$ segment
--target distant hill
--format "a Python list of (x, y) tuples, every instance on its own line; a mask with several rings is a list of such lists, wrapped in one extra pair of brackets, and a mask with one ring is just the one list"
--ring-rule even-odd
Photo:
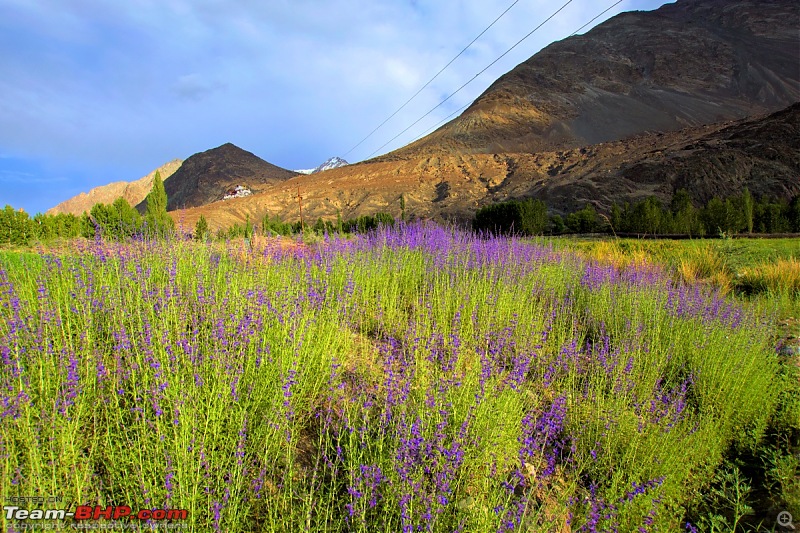
[[(165, 184), (168, 200), (168, 211), (183, 208), (202, 206), (236, 194), (237, 187), (255, 194), (274, 184), (279, 183), (298, 174), (295, 172), (278, 167), (230, 143), (226, 143), (221, 146), (193, 155), (185, 160), (181, 166)], [(136, 208), (143, 212), (146, 205), (143, 200)]]
[(183, 161), (177, 158), (162, 166), (139, 179), (131, 182), (121, 181), (112, 183), (91, 189), (88, 193), (82, 193), (63, 202), (48, 210), (46, 214), (71, 213), (77, 215), (90, 210), (97, 203), (110, 204), (120, 197), (124, 197), (130, 204), (134, 206), (142, 202), (151, 189), (156, 171), (160, 172), (161, 178), (166, 181), (173, 173), (179, 169)]

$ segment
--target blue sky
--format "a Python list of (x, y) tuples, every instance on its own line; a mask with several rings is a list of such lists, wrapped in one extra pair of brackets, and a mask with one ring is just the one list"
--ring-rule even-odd
[[(513, 2), (505, 0), (0, 0), (0, 208), (7, 203), (35, 214), (82, 191), (114, 181), (137, 179), (168, 161), (231, 142), (272, 163), (289, 169), (312, 168), (334, 154), (342, 156), (385, 119)], [(352, 162), (364, 159), (469, 79), (560, 7), (563, 1), (522, 0), (408, 106), (346, 158)], [(494, 80), (551, 42), (568, 36), (615, 1), (573, 0), (561, 13), (439, 109), (380, 152), (385, 152), (406, 144), (484, 91)], [(664, 0), (625, 0), (596, 23), (622, 11), (656, 9)]]

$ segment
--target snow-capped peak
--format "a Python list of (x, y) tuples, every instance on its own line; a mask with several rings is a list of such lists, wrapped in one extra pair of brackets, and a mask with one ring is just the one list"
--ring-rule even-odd
[(322, 164), (314, 169), (313, 173), (316, 173), (348, 165), (349, 163), (345, 160), (337, 156), (335, 156), (330, 158)]
[(295, 170), (295, 172), (306, 175), (311, 174), (318, 173), (323, 171), (348, 165), (349, 163), (345, 160), (337, 156), (335, 156), (330, 158), (320, 165), (313, 169), (305, 169)]

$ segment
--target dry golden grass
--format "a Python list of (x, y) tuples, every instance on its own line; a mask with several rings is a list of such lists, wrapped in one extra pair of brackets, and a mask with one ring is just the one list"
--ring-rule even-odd
[(610, 264), (619, 269), (623, 269), (632, 266), (644, 266), (652, 263), (650, 256), (644, 250), (638, 250), (624, 251), (615, 241), (601, 241), (594, 244), (586, 254), (592, 260), (602, 263)]
[(758, 292), (765, 291), (779, 293), (800, 293), (800, 260), (793, 258), (788, 258), (769, 263), (764, 263), (741, 271), (738, 283), (745, 289)]
[(731, 290), (733, 277), (722, 256), (714, 250), (708, 247), (702, 247), (691, 251), (686, 257), (681, 259), (678, 268), (678, 273), (685, 282), (690, 283), (706, 283), (715, 286), (723, 293), (727, 293)]

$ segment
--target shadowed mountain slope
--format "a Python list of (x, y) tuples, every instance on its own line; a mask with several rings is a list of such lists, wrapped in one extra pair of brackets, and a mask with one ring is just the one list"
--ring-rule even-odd
[(513, 198), (534, 197), (542, 199), (556, 212), (570, 212), (590, 202), (602, 211), (610, 208), (611, 203), (638, 200), (653, 195), (666, 202), (677, 188), (687, 188), (695, 199), (704, 202), (716, 195), (723, 197), (741, 192), (745, 186), (756, 196), (788, 198), (800, 193), (800, 103), (768, 116), (693, 127), (671, 132), (645, 134), (618, 141), (565, 150), (531, 153), (431, 155), (427, 157), (359, 164), (330, 170), (323, 175), (301, 175), (271, 187), (260, 194), (175, 213), (186, 225), (193, 224), (202, 213), (214, 228), (226, 227), (247, 219), (258, 221), (266, 214), (293, 221), (299, 218), (297, 190), (301, 191), (304, 218), (312, 223), (318, 217), (334, 220), (338, 211), (345, 218), (385, 211), (396, 217), (400, 214), (400, 195), (404, 195), (407, 215), (466, 222), (480, 206)]
[(585, 34), (555, 42), (495, 81), (461, 116), (419, 141), (384, 157), (389, 159), (446, 152), (473, 153), (534, 152), (562, 149), (617, 140), (645, 132), (678, 130), (686, 127), (742, 118), (781, 109), (800, 100), (800, 4), (794, 0), (681, 0), (649, 12), (626, 12), (612, 18)]
[[(227, 143), (219, 147), (195, 154), (185, 160), (178, 171), (164, 184), (168, 199), (168, 212), (180, 208), (195, 207), (208, 204), (222, 199), (238, 187), (257, 193), (268, 187), (297, 175), (295, 172), (278, 167), (230, 143)], [(136, 207), (143, 211), (147, 204), (143, 202)]]

